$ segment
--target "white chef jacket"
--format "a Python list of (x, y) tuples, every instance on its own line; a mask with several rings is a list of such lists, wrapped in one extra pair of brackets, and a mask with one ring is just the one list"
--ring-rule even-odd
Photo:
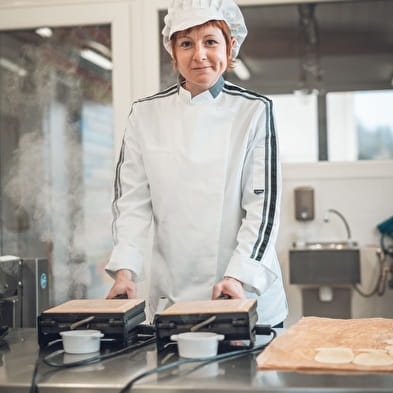
[(226, 275), (242, 281), (248, 297), (257, 297), (259, 323), (275, 325), (287, 317), (287, 304), (279, 265), (275, 250), (275, 243), (278, 231), (281, 190), (281, 179), (277, 141), (272, 112), (272, 103), (268, 98), (225, 81), (222, 76), (212, 88), (194, 97), (178, 83), (157, 94), (134, 102), (128, 121), (115, 174), (113, 212), (113, 232), (114, 246), (106, 270), (112, 277), (118, 269), (130, 269), (137, 281), (143, 276), (144, 248), (151, 223), (154, 222), (154, 237), (152, 255), (150, 302), (153, 311), (160, 297), (166, 297), (170, 304), (180, 301), (211, 299), (212, 287)]

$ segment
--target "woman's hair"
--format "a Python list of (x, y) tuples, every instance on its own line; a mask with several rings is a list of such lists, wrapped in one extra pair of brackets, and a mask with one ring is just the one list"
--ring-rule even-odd
[[(221, 20), (211, 20), (203, 24), (186, 29), (184, 33), (189, 33), (192, 29), (196, 27), (207, 26), (211, 26), (219, 28), (222, 32), (224, 36), (226, 44), (227, 64), (227, 70), (233, 69), (236, 61), (232, 57), (232, 50), (231, 43), (232, 37), (228, 26), (225, 21)], [(177, 37), (179, 32), (175, 32), (171, 37), (171, 44), (173, 56), (173, 61), (175, 67), (176, 64), (175, 45)]]

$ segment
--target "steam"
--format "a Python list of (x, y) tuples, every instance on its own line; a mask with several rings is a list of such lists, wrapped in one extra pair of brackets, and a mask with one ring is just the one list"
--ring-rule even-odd
[[(53, 255), (49, 256), (53, 258), (56, 290), (56, 295), (61, 302), (69, 297), (83, 297), (85, 292), (84, 288), (90, 284), (90, 278), (84, 251), (85, 237), (82, 208), (83, 202), (83, 177), (81, 161), (82, 157), (81, 145), (77, 138), (78, 134), (68, 126), (63, 128), (57, 126), (58, 132), (54, 131), (50, 134), (37, 130), (24, 135), (20, 138), (18, 147), (14, 153), (4, 191), (17, 208), (26, 211), (29, 218), (29, 227), (33, 226), (41, 241), (50, 245), (53, 250)], [(61, 105), (56, 109), (52, 109), (58, 120), (61, 109)]]
[[(79, 64), (79, 50), (71, 50), (78, 42), (81, 34), (96, 34), (89, 28), (58, 28), (59, 40), (43, 40), (40, 45), (26, 41), (22, 45), (18, 36), (12, 33), (1, 36), (8, 55), (24, 70), (23, 74), (7, 71), (0, 73), (2, 92), (2, 113), (6, 114), (2, 128), (14, 151), (3, 159), (3, 203), (7, 252), (11, 251), (21, 257), (48, 257), (53, 272), (55, 304), (73, 298), (85, 297), (91, 281), (88, 259), (101, 262), (107, 258), (107, 250), (111, 248), (110, 225), (110, 209), (112, 173), (112, 107), (108, 103), (111, 98), (111, 78), (99, 74), (95, 68), (88, 69), (86, 64)], [(103, 34), (98, 26), (97, 34)], [(105, 212), (108, 205), (108, 218)], [(36, 255), (41, 252), (49, 255)], [(28, 251), (29, 255), (20, 255)]]

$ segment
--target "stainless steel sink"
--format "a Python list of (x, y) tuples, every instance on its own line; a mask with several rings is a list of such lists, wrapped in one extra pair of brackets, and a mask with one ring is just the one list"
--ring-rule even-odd
[(333, 241), (329, 242), (308, 242), (301, 246), (297, 244), (294, 245), (294, 248), (310, 250), (332, 250), (350, 249), (357, 248), (358, 246), (357, 242), (351, 241), (341, 241), (339, 242)]
[(289, 251), (289, 259), (290, 283), (295, 284), (320, 285), (348, 285), (360, 282), (360, 252), (357, 243), (353, 241), (345, 241), (341, 242), (311, 242), (300, 245), (298, 244)]

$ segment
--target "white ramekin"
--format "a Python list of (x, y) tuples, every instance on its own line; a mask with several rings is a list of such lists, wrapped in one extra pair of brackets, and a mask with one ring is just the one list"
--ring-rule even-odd
[(224, 339), (224, 335), (208, 332), (187, 332), (185, 333), (175, 334), (170, 337), (172, 341), (177, 341), (178, 347), (178, 352), (180, 357), (189, 358), (195, 358), (215, 356), (217, 354), (218, 346), (218, 342)]
[(98, 330), (72, 330), (68, 331), (59, 332), (62, 337), (64, 352), (72, 354), (78, 354), (91, 353), (100, 351), (100, 339), (105, 335)]

